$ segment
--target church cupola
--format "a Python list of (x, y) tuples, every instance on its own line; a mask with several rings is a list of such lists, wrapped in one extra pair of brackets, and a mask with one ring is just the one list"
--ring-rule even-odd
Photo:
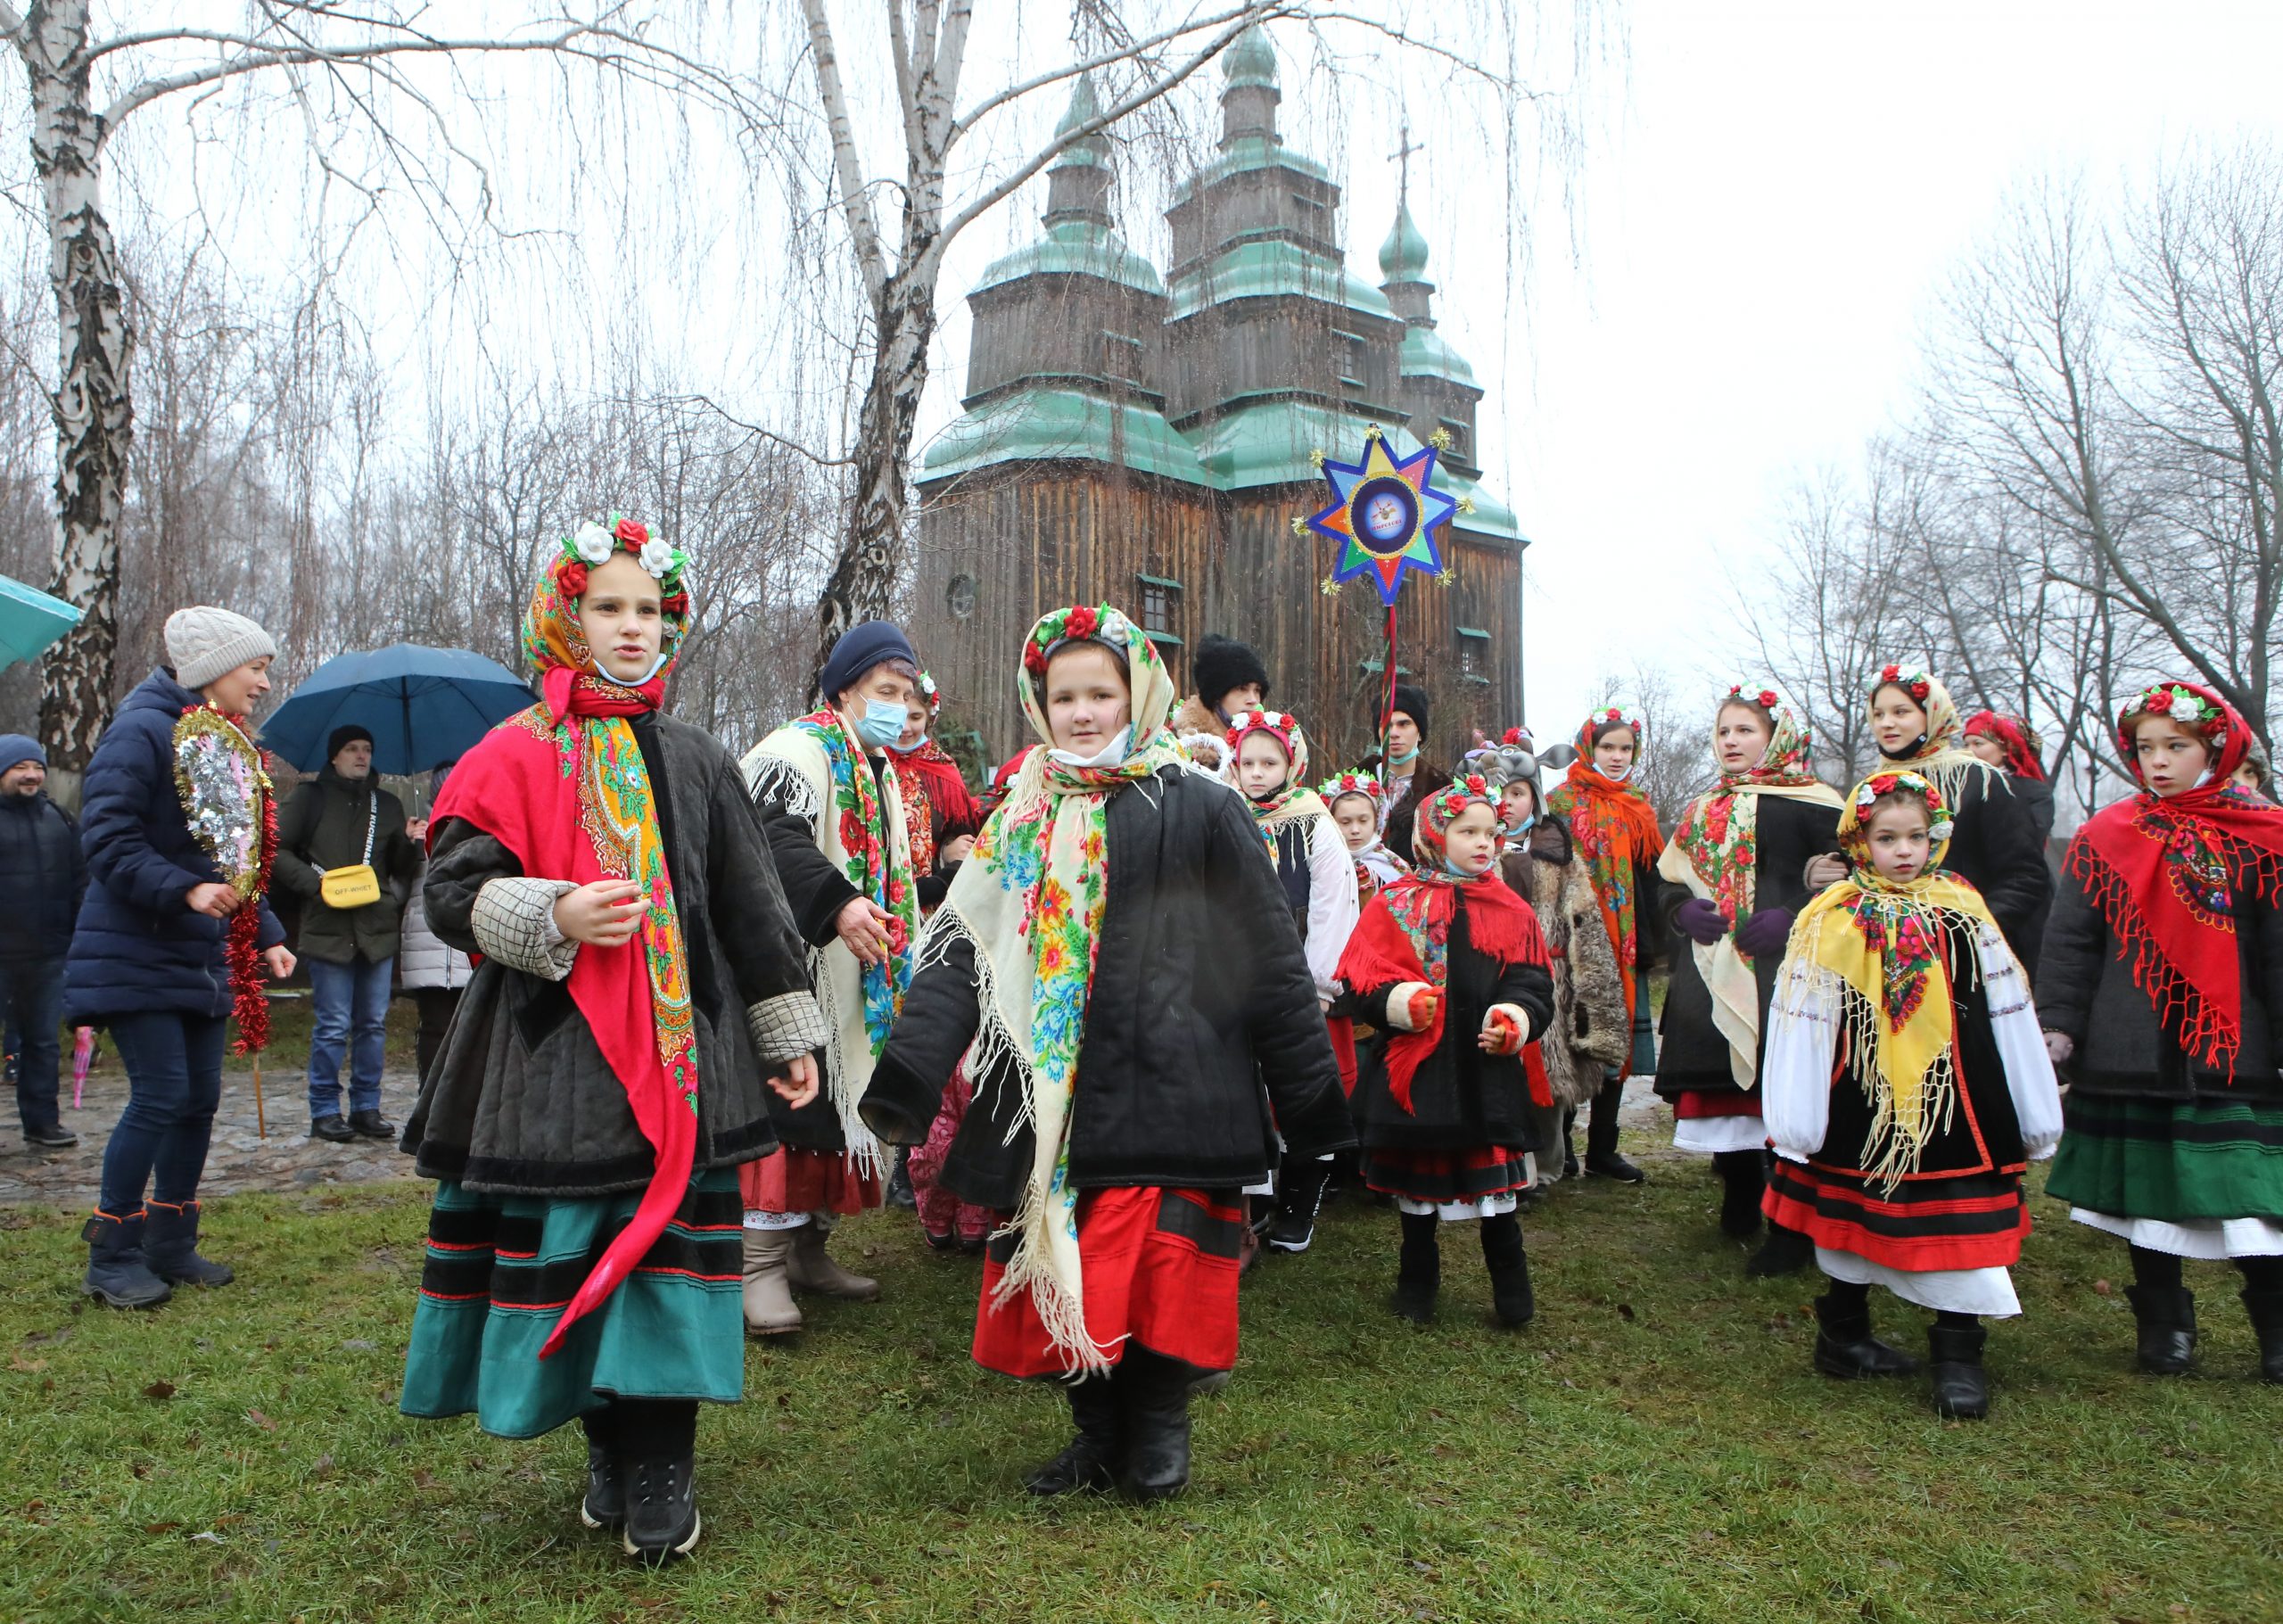
[(1248, 28), (1233, 43), (1224, 59), (1225, 74), (1222, 99), (1224, 129), (1220, 145), (1224, 152), (1249, 136), (1275, 141), (1275, 111), (1282, 98), (1274, 52), (1264, 29), (1257, 24)]

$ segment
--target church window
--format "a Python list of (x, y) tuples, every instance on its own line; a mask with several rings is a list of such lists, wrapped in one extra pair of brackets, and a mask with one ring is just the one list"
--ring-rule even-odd
[(1488, 631), (1469, 627), (1456, 627), (1461, 680), (1487, 685), (1489, 681), (1490, 635)]
[(1181, 581), (1146, 573), (1136, 574), (1140, 588), (1142, 628), (1155, 644), (1178, 646), (1183, 641), (1175, 633), (1183, 587)]
[(962, 620), (971, 617), (977, 606), (978, 584), (975, 576), (962, 573), (954, 575), (947, 586), (945, 599), (946, 609), (952, 617)]

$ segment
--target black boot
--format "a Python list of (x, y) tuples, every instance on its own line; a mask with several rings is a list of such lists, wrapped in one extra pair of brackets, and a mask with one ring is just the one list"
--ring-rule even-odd
[(1076, 1428), (1076, 1437), (1056, 1457), (1025, 1479), (1025, 1488), (1034, 1496), (1051, 1496), (1084, 1491), (1103, 1492), (1115, 1487), (1122, 1455), (1123, 1419), (1114, 1376), (1096, 1375), (1064, 1385)]
[(1867, 1291), (1831, 1291), (1815, 1300), (1818, 1330), (1812, 1359), (1817, 1371), (1842, 1380), (1908, 1375), (1918, 1370), (1917, 1360), (1877, 1339), (1872, 1333)]
[(1266, 1234), (1267, 1245), (1280, 1251), (1297, 1253), (1307, 1250), (1332, 1165), (1330, 1160), (1303, 1160), (1286, 1158), (1276, 1200), (1275, 1213)]
[(581, 1422), (589, 1445), (587, 1486), (580, 1504), (580, 1521), (588, 1529), (617, 1531), (625, 1521), (625, 1485), (616, 1453), (614, 1406), (607, 1404), (581, 1416)]
[(172, 1283), (214, 1287), (230, 1283), (235, 1277), (230, 1267), (199, 1257), (196, 1249), (202, 1208), (195, 1199), (174, 1206), (153, 1199), (147, 1203), (144, 1249), (146, 1265), (161, 1279)]
[(1179, 1495), (1188, 1485), (1191, 1463), (1191, 1427), (1188, 1408), (1191, 1386), (1200, 1373), (1190, 1364), (1130, 1344), (1112, 1381), (1124, 1429), (1125, 1452), (1118, 1471), (1119, 1486), (1128, 1498), (1150, 1503)]
[(167, 1302), (172, 1289), (148, 1266), (144, 1249), (145, 1217), (142, 1210), (125, 1216), (108, 1215), (98, 1207), (83, 1230), (83, 1238), (90, 1243), (89, 1258), (82, 1290), (116, 1308), (149, 1308)]
[(660, 1566), (688, 1553), (699, 1540), (703, 1524), (694, 1496), (694, 1455), (687, 1453), (663, 1460), (637, 1460), (622, 1465), (626, 1488), (622, 1545), (626, 1553), (650, 1566)]
[(1535, 1304), (1520, 1220), (1512, 1213), (1480, 1221), (1482, 1248), (1492, 1286), (1494, 1307), (1499, 1323), (1511, 1329), (1526, 1325), (1535, 1317)]
[(2193, 1294), (2184, 1288), (2134, 1285), (2125, 1288), (2137, 1321), (2138, 1363), (2144, 1373), (2161, 1375), (2183, 1375), (2191, 1365), (2196, 1338)]
[(377, 1109), (352, 1111), (347, 1119), (352, 1136), (383, 1141), (393, 1141), (398, 1137), (396, 1128), (383, 1118)]
[(2260, 1372), (2263, 1381), (2283, 1385), (2283, 1292), (2247, 1284), (2241, 1295), (2254, 1330), (2260, 1351)]
[(1433, 1318), (1435, 1298), (1439, 1289), (1439, 1256), (1437, 1230), (1439, 1220), (1435, 1214), (1401, 1214), (1401, 1243), (1397, 1280), (1391, 1301), (1397, 1315), (1414, 1323), (1427, 1323)]
[(1760, 1228), (1766, 1176), (1762, 1157), (1758, 1151), (1728, 1151), (1716, 1153), (1712, 1161), (1724, 1187), (1719, 1222), (1723, 1232), (1738, 1241), (1754, 1239)]
[(1746, 1272), (1749, 1276), (1766, 1278), (1787, 1275), (1805, 1268), (1813, 1261), (1814, 1245), (1806, 1233), (1785, 1227), (1769, 1219), (1766, 1241), (1746, 1263)]
[(917, 1209), (916, 1192), (911, 1181), (909, 1170), (909, 1147), (899, 1147), (884, 1197), (886, 1206), (908, 1210)]
[(1645, 1182), (1645, 1174), (1619, 1152), (1620, 1112), (1624, 1087), (1622, 1078), (1608, 1080), (1591, 1102), (1584, 1169), (1586, 1175), (1610, 1178), (1622, 1183), (1636, 1183)]
[(1943, 1419), (1984, 1419), (1990, 1401), (1982, 1355), (1988, 1333), (1980, 1323), (1947, 1324), (1939, 1320), (1929, 1327), (1930, 1368), (1934, 1409)]
[(1574, 1135), (1576, 1110), (1573, 1106), (1564, 1112), (1562, 1131), (1563, 1178), (1577, 1179), (1582, 1176), (1582, 1167), (1575, 1149)]

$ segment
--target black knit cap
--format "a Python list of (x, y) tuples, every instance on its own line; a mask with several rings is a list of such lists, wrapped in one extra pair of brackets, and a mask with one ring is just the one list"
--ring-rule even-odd
[(1427, 731), (1430, 722), (1427, 696), (1423, 689), (1413, 684), (1397, 683), (1394, 692), (1393, 710), (1407, 716), (1413, 721), (1422, 735)]
[(374, 742), (372, 734), (363, 725), (351, 723), (334, 728), (328, 738), (326, 754), (328, 762), (348, 745), (359, 740), (370, 744)]
[(1259, 685), (1263, 703), (1269, 697), (1268, 674), (1258, 655), (1249, 646), (1219, 634), (1207, 633), (1199, 641), (1191, 662), (1196, 693), (1207, 706), (1216, 706), (1231, 690), (1249, 683)]
[(837, 704), (840, 694), (852, 687), (877, 665), (892, 659), (902, 659), (917, 667), (919, 661), (903, 632), (893, 623), (882, 621), (870, 621), (853, 626), (836, 642), (819, 675), (819, 690), (827, 704)]

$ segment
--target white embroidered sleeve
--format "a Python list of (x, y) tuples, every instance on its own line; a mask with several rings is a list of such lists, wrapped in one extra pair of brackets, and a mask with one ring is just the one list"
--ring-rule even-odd
[(1787, 958), (1779, 973), (1764, 1051), (1760, 1087), (1761, 1114), (1777, 1154), (1801, 1163), (1821, 1148), (1828, 1130), (1832, 1066), (1837, 1038), (1839, 978), (1802, 958)]

